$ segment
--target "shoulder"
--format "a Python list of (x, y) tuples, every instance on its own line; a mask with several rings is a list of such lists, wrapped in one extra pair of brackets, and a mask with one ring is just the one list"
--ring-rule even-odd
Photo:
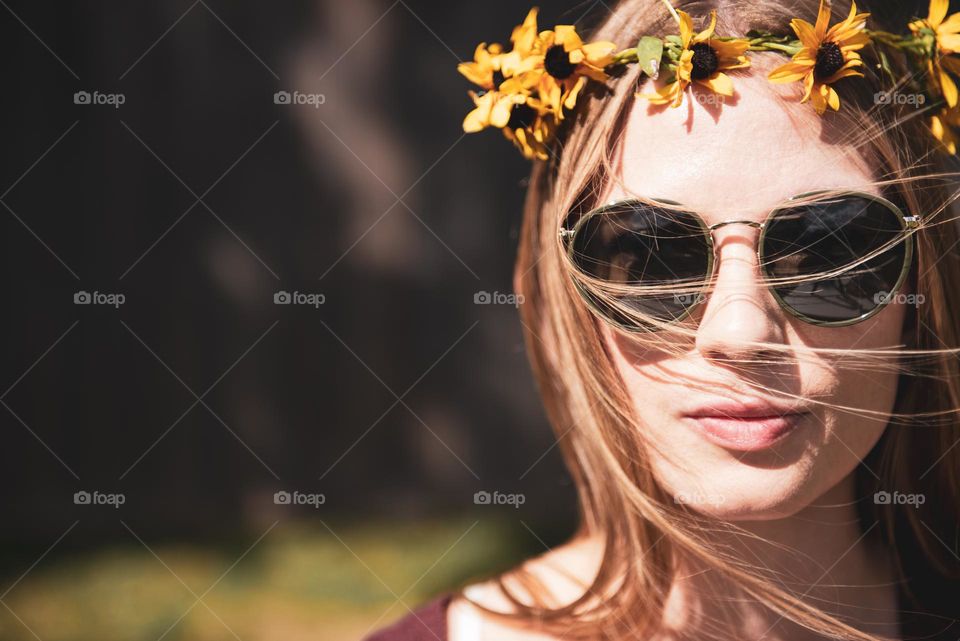
[(395, 623), (389, 626), (379, 630), (364, 638), (363, 641), (447, 641), (447, 612), (452, 596), (448, 594), (437, 598), (410, 612)]
[[(500, 641), (549, 641), (552, 637), (522, 622), (501, 618), (486, 611), (509, 613), (516, 611), (514, 604), (504, 593), (497, 578), (467, 586), (461, 593), (452, 597), (448, 607), (447, 621), (449, 641), (485, 641), (489, 639)], [(558, 607), (575, 601), (589, 589), (602, 556), (602, 542), (596, 537), (580, 537), (525, 562), (518, 569), (535, 578), (547, 592), (536, 594), (536, 598), (552, 607)], [(504, 586), (522, 603), (533, 605), (535, 596), (527, 589), (530, 584), (518, 578), (515, 572), (509, 572), (500, 578)]]

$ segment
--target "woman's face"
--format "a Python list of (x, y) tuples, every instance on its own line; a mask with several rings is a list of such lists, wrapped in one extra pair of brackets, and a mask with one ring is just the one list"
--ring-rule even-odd
[[(648, 440), (657, 477), (678, 501), (688, 502), (705, 512), (735, 520), (770, 519), (793, 515), (847, 478), (882, 435), (893, 406), (898, 376), (889, 363), (844, 365), (843, 357), (797, 352), (807, 348), (873, 349), (901, 344), (905, 306), (894, 302), (866, 321), (846, 327), (822, 328), (795, 319), (782, 309), (761, 280), (756, 252), (759, 230), (746, 225), (728, 225), (714, 231), (717, 286), (694, 317), (695, 341), (675, 334), (668, 339), (686, 342), (680, 356), (625, 337), (604, 325), (605, 338), (633, 402), (640, 426)], [(824, 141), (820, 121), (809, 105), (786, 105), (763, 78), (741, 76), (737, 81), (738, 100), (724, 105), (719, 113), (697, 92), (679, 108), (649, 111), (645, 101), (637, 101), (629, 117), (618, 161), (622, 185), (612, 185), (602, 201), (637, 195), (671, 199), (701, 214), (708, 224), (734, 219), (762, 221), (771, 209), (789, 197), (820, 189), (851, 188), (877, 194), (870, 171), (851, 150)], [(803, 404), (808, 413), (784, 425), (763, 429), (747, 426), (732, 431), (729, 425), (688, 417), (689, 412), (732, 400)], [(757, 352), (748, 341), (766, 341), (787, 347), (789, 351)], [(850, 409), (845, 411), (793, 398), (800, 397)], [(771, 393), (750, 386), (765, 385)]]

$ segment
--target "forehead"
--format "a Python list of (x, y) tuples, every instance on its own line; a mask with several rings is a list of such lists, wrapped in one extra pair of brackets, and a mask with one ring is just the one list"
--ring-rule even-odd
[(768, 83), (763, 75), (739, 75), (734, 79), (737, 95), (718, 108), (707, 102), (714, 96), (696, 86), (679, 108), (652, 108), (644, 99), (636, 99), (627, 119), (622, 143), (614, 160), (621, 184), (611, 184), (604, 201), (637, 195), (673, 200), (700, 212), (709, 223), (732, 215), (757, 220), (786, 199), (813, 190), (843, 188), (879, 194), (879, 189), (871, 183), (876, 179), (850, 144), (840, 144), (835, 141), (851, 138), (851, 132), (845, 133), (828, 124), (831, 112), (818, 117), (809, 104), (799, 104), (795, 93)]

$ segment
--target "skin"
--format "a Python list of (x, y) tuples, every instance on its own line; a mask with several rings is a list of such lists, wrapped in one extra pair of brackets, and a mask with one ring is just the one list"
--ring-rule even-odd
[[(853, 472), (882, 435), (895, 399), (898, 373), (867, 367), (845, 367), (834, 358), (807, 353), (794, 363), (795, 352), (807, 347), (876, 349), (901, 344), (905, 307), (894, 302), (869, 320), (848, 327), (824, 328), (803, 323), (782, 310), (762, 282), (755, 253), (759, 230), (743, 225), (727, 225), (714, 232), (718, 265), (716, 289), (690, 322), (697, 335), (688, 341), (679, 356), (652, 348), (604, 326), (605, 339), (615, 366), (628, 390), (659, 481), (674, 497), (683, 496), (698, 510), (736, 523), (771, 543), (730, 541), (749, 562), (786, 570), (808, 586), (807, 597), (825, 599), (827, 611), (861, 620), (864, 631), (897, 636), (896, 621), (889, 618), (897, 603), (883, 554), (866, 548), (856, 514)], [(734, 219), (762, 221), (771, 209), (793, 195), (815, 190), (845, 187), (878, 194), (869, 168), (849, 150), (829, 142), (840, 137), (806, 105), (796, 105), (795, 88), (769, 85), (761, 68), (736, 78), (737, 97), (718, 107), (696, 88), (680, 108), (651, 109), (645, 101), (637, 101), (629, 116), (618, 159), (620, 184), (611, 184), (601, 202), (637, 194), (677, 201), (700, 214), (708, 224)], [(856, 409), (850, 412), (814, 404), (801, 426), (766, 450), (744, 454), (714, 444), (681, 418), (683, 411), (717, 397), (783, 400), (798, 397)], [(704, 618), (730, 616), (741, 623), (740, 638), (813, 639), (810, 633), (746, 603), (718, 605), (702, 595), (718, 592), (698, 578), (698, 567), (689, 567), (668, 597), (662, 638), (695, 637)], [(524, 564), (547, 580), (560, 602), (574, 599), (592, 577), (603, 549), (597, 538), (581, 537)], [(460, 599), (449, 610), (450, 639), (457, 641), (468, 620), (480, 620), (483, 639), (544, 639), (538, 632), (498, 622)], [(472, 585), (470, 596), (494, 609), (510, 609), (491, 583)], [(786, 352), (760, 354), (747, 341), (766, 341), (791, 348)], [(786, 553), (775, 544), (786, 544), (794, 553)]]

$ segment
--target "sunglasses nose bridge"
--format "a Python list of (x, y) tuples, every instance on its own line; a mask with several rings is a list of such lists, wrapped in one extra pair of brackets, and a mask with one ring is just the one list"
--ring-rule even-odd
[[(739, 224), (743, 224), (762, 231), (767, 223), (750, 220), (730, 220), (728, 221), (722, 221), (706, 227), (708, 241), (712, 251), (716, 251), (716, 246), (714, 236), (714, 231), (728, 225)], [(759, 261), (761, 253), (759, 246), (756, 246), (755, 251)]]
[(708, 231), (712, 232), (717, 229), (724, 226), (734, 224), (744, 224), (758, 229), (762, 229), (765, 223), (749, 220), (731, 220), (729, 221), (723, 221), (707, 227)]

